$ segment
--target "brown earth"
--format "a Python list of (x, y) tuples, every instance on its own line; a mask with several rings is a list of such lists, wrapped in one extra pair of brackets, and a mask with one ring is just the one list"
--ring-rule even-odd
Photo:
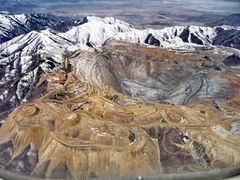
[[(92, 53), (80, 51), (73, 53), (71, 57), (67, 58), (63, 65), (50, 74), (41, 77), (39, 84), (48, 82), (48, 93), (30, 103), (18, 107), (10, 115), (0, 130), (0, 167), (13, 172), (36, 177), (57, 178), (69, 178), (86, 179), (92, 177), (107, 177), (138, 175), (152, 175), (156, 173), (168, 173), (200, 171), (226, 167), (238, 164), (240, 160), (240, 125), (239, 108), (240, 102), (238, 97), (240, 81), (235, 69), (231, 69), (223, 65), (222, 61), (226, 55), (213, 53), (212, 50), (198, 51), (189, 54), (116, 42), (110, 42), (103, 47), (101, 51)], [(185, 91), (186, 87), (192, 90), (188, 93)]]

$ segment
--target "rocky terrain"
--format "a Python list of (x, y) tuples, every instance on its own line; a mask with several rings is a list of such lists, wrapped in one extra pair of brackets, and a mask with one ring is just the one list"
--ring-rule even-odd
[[(66, 178), (85, 179), (97, 177), (106, 177), (148, 175), (160, 173), (177, 173), (203, 171), (223, 168), (239, 164), (240, 160), (239, 148), (240, 140), (240, 100), (238, 96), (240, 92), (240, 52), (238, 48), (238, 34), (240, 30), (239, 26), (220, 26), (212, 27), (190, 26), (184, 27), (178, 26), (155, 30), (150, 29), (142, 30), (137, 29), (125, 22), (110, 18), (86, 17), (66, 32), (62, 32), (50, 29), (29, 32), (16, 37), (0, 45), (1, 91), (1, 119), (6, 119), (0, 130), (0, 167), (5, 170), (24, 175), (42, 178)], [(222, 34), (229, 34), (232, 38), (227, 38)]]
[(2, 43), (12, 39), (13, 38), (22, 34), (26, 34), (27, 33), (35, 30), (36, 31), (45, 30), (46, 28), (50, 28), (54, 30), (61, 31), (67, 31), (75, 23), (70, 20), (71, 19), (67, 20), (65, 17), (64, 21), (59, 17), (54, 16), (50, 15), (38, 14), (19, 14), (15, 15), (6, 13), (7, 14), (1, 13), (0, 14), (0, 43)]
[[(156, 173), (186, 172), (207, 170), (226, 167), (239, 163), (240, 123), (238, 110), (240, 105), (238, 96), (240, 83), (238, 75), (238, 66), (228, 63), (237, 61), (232, 56), (228, 57), (220, 50), (200, 50), (190, 53), (182, 53), (115, 41), (109, 41), (96, 52), (77, 50), (66, 58), (64, 63), (52, 72), (41, 77), (37, 87), (47, 83), (47, 91), (44, 95), (30, 103), (20, 106), (13, 111), (0, 130), (1, 141), (0, 166), (6, 170), (36, 177), (59, 178), (74, 178), (81, 179), (110, 176), (148, 175)], [(174, 105), (170, 104), (181, 104), (186, 106)]]
[[(38, 94), (41, 94), (44, 88), (34, 89), (37, 83), (41, 74), (50, 72), (53, 68), (62, 63), (63, 56), (78, 49), (93, 51), (104, 44), (108, 40), (119, 40), (127, 42), (157, 46), (162, 48), (179, 49), (186, 50), (198, 48), (212, 48), (213, 45), (222, 45), (228, 47), (239, 48), (239, 36), (240, 28), (237, 26), (220, 26), (212, 27), (190, 26), (177, 26), (156, 30), (148, 29), (144, 30), (140, 30), (125, 22), (109, 17), (105, 18), (101, 18), (90, 16), (78, 21), (72, 22), (75, 26), (70, 26), (68, 21), (61, 21), (56, 18), (45, 15), (35, 15), (24, 14), (20, 15), (1, 15), (0, 23), (2, 24), (0, 31), (2, 44), (0, 44), (0, 67), (1, 71), (0, 85), (1, 89), (0, 104), (0, 122), (4, 119), (14, 107), (22, 103), (30, 100)], [(12, 38), (11, 40), (6, 39), (5, 37)], [(43, 30), (40, 29), (47, 28)]]

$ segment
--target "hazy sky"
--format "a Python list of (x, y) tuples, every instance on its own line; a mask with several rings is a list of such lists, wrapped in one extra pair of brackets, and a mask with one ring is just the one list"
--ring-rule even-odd
[(240, 12), (240, 0), (166, 0), (163, 2), (179, 5), (187, 5), (189, 8), (199, 10), (207, 11), (224, 12)]
[[(87, 6), (91, 6), (96, 8), (101, 7), (105, 5), (107, 7), (106, 8), (110, 6), (116, 6), (120, 5), (121, 7), (125, 5), (137, 6), (141, 4), (141, 8), (145, 6), (147, 8), (152, 4), (159, 6), (170, 4), (175, 6), (188, 8), (193, 9), (206, 11), (229, 12), (240, 12), (240, 0), (0, 0), (0, 2), (6, 5), (6, 7), (8, 3), (10, 7), (12, 2), (13, 3), (22, 3), (23, 7), (25, 3), (26, 7), (30, 4), (35, 5), (40, 7), (38, 8), (44, 8), (48, 9), (50, 7), (55, 7), (60, 8), (59, 6), (63, 5), (68, 6), (72, 6), (73, 9), (75, 5), (76, 6), (83, 7)], [(54, 11), (58, 9), (52, 9)], [(2, 9), (5, 7), (0, 7)], [(21, 6), (18, 7), (21, 8)]]

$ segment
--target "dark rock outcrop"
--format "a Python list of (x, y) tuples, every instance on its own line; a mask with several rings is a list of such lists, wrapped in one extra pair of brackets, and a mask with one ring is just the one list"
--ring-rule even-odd
[(147, 44), (149, 44), (155, 46), (161, 46), (161, 42), (157, 39), (151, 34), (149, 34), (146, 39), (145, 42)]
[(235, 49), (240, 49), (240, 31), (235, 29), (225, 30), (222, 28), (220, 27), (216, 29), (217, 35), (214, 39), (213, 44), (214, 45), (220, 45), (228, 47), (237, 48)]
[(235, 54), (232, 55), (227, 57), (223, 62), (225, 65), (230, 66), (239, 66), (240, 64), (240, 60), (239, 56), (238, 56)]

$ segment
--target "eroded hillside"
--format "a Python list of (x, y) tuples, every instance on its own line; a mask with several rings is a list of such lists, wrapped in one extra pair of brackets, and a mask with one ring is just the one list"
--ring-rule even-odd
[(13, 172), (36, 177), (85, 179), (93, 177), (140, 175), (151, 175), (158, 173), (185, 172), (207, 170), (235, 165), (240, 162), (240, 123), (239, 110), (240, 102), (238, 97), (240, 81), (237, 67), (226, 65), (225, 60), (227, 56), (223, 49), (212, 49), (198, 50), (188, 53), (163, 50), (114, 41), (110, 41), (96, 52), (77, 51), (67, 58), (63, 64), (51, 73), (42, 76), (38, 84), (48, 83), (48, 90), (45, 95), (28, 104), (21, 105), (12, 112), (0, 130), (0, 167)]

